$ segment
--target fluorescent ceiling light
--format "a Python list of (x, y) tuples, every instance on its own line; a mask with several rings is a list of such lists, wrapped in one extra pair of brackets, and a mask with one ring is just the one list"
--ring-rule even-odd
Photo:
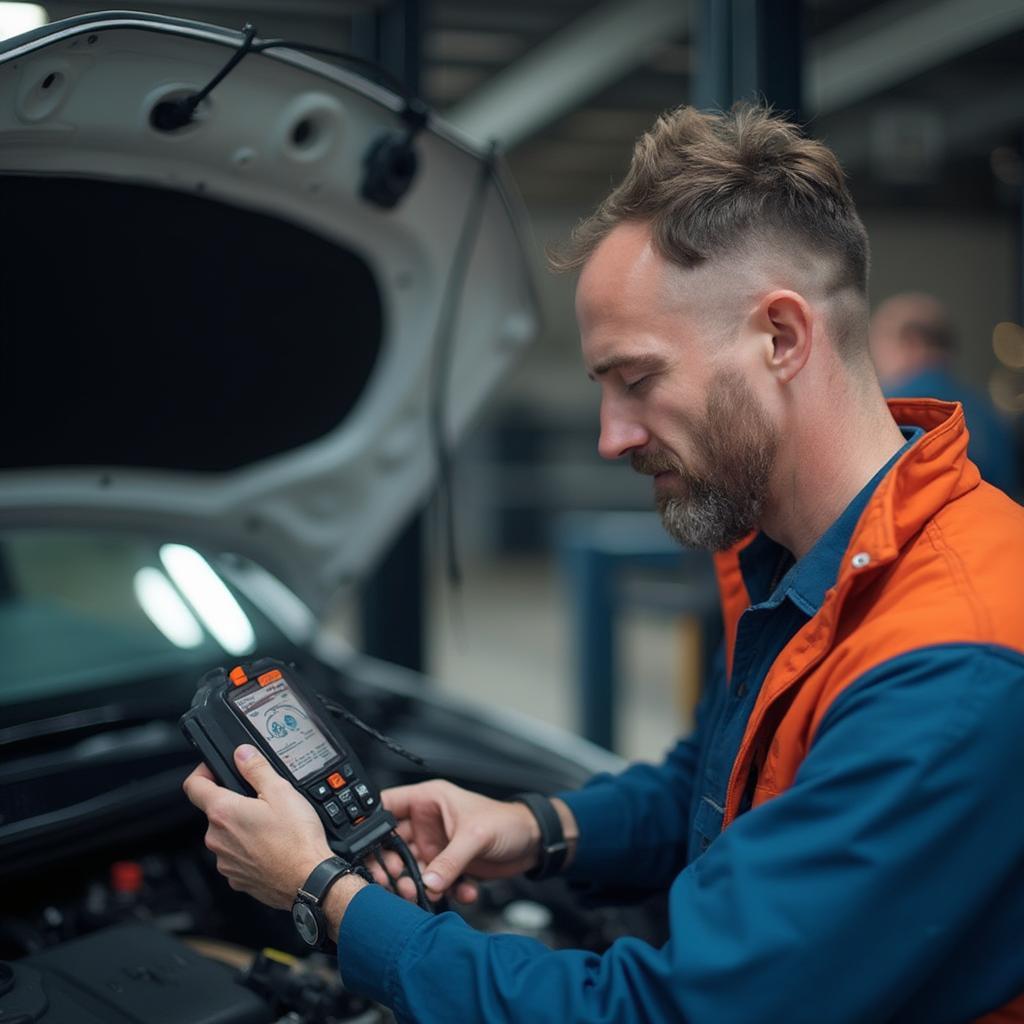
[(46, 24), (49, 20), (47, 12), (44, 7), (38, 4), (17, 2), (0, 2), (0, 41), (40, 27)]
[(183, 545), (167, 544), (160, 547), (160, 557), (168, 574), (187, 599), (206, 628), (229, 654), (240, 655), (251, 652), (255, 645), (255, 634), (246, 615), (225, 584), (201, 555), (193, 549)]
[(201, 626), (166, 576), (157, 568), (148, 567), (138, 570), (134, 578), (134, 589), (137, 600), (154, 625), (171, 643), (180, 648), (189, 649), (200, 646), (203, 640), (203, 632)]

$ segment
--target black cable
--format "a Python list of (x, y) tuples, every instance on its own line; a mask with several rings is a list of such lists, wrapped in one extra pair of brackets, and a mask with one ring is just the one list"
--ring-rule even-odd
[(381, 65), (375, 62), (351, 53), (317, 45), (283, 39), (268, 39), (253, 46), (253, 52), (263, 52), (269, 49), (284, 48), (312, 54), (331, 57), (356, 68), (370, 72), (379, 82), (404, 99), (407, 104), (414, 102), (415, 98), (400, 80)]
[(192, 121), (198, 107), (248, 53), (262, 53), (271, 49), (284, 48), (333, 58), (369, 74), (403, 99), (405, 106), (402, 113), (413, 135), (426, 121), (425, 109), (408, 91), (401, 81), (379, 64), (351, 53), (317, 45), (282, 39), (270, 39), (255, 43), (257, 30), (250, 22), (242, 27), (243, 38), (241, 44), (222, 68), (201, 90), (188, 96), (160, 102), (154, 109), (151, 117), (153, 125), (162, 131), (173, 131), (183, 127)]
[(198, 106), (223, 79), (230, 73), (253, 47), (253, 42), (256, 35), (256, 29), (251, 23), (247, 23), (242, 27), (243, 40), (241, 45), (215, 77), (198, 93), (189, 99), (193, 113)]
[(434, 914), (434, 908), (427, 897), (426, 890), (418, 865), (407, 845), (398, 833), (392, 832), (389, 838), (389, 844), (400, 856), (407, 872), (412, 880), (416, 889), (418, 905), (423, 909)]
[(373, 854), (379, 866), (380, 866), (387, 878), (391, 889), (398, 895), (398, 890), (397, 881), (390, 871), (388, 867), (382, 852), (379, 846), (373, 847)]
[(163, 131), (173, 131), (183, 127), (191, 122), (199, 105), (212, 91), (239, 63), (253, 48), (253, 44), (256, 34), (256, 28), (247, 22), (242, 28), (243, 38), (242, 43), (218, 73), (198, 92), (186, 97), (172, 100), (166, 100), (156, 105), (151, 115), (153, 125)]
[(343, 718), (350, 723), (386, 746), (393, 752), (405, 758), (422, 767), (426, 767), (424, 760), (417, 755), (412, 753), (398, 743), (364, 722), (342, 705), (320, 694), (316, 695), (328, 711)]
[(431, 410), (431, 424), (439, 477), (439, 486), (444, 502), (444, 521), (449, 582), (457, 588), (461, 583), (461, 570), (457, 551), (452, 472), (452, 453), (446, 430), (447, 393), (454, 342), (455, 324), (459, 305), (465, 285), (472, 251), (479, 236), (488, 188), (493, 173), (496, 145), (492, 143), (489, 152), (481, 164), (474, 192), (461, 227), (444, 290), (435, 338), (437, 350), (433, 371)]

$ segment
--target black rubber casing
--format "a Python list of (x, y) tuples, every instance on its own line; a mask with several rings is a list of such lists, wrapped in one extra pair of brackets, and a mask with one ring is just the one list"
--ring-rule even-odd
[[(180, 727), (220, 784), (244, 796), (256, 795), (234, 766), (234, 750), (243, 743), (255, 745), (282, 776), (292, 783), (316, 810), (323, 823), (330, 849), (347, 860), (357, 859), (386, 837), (395, 826), (395, 818), (381, 806), (379, 791), (371, 783), (355, 753), (334, 722), (319, 713), (319, 703), (292, 667), (269, 657), (233, 668), (231, 675), (223, 668), (214, 669), (201, 678), (190, 708), (180, 719)], [(238, 698), (252, 695), (278, 672), (291, 690), (291, 697), (338, 753), (313, 771), (297, 779), (267, 741), (236, 706)], [(334, 773), (343, 774), (344, 785), (326, 799), (315, 797), (312, 789)], [(349, 806), (354, 800), (360, 817), (353, 822), (342, 799), (346, 791)], [(332, 816), (326, 807), (333, 802), (342, 814)]]

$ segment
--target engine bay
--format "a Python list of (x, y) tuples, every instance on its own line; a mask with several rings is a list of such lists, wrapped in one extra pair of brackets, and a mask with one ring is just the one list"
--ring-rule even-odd
[[(21, 1024), (108, 1021), (154, 1024), (267, 1021), (314, 1024), (391, 1020), (388, 1010), (345, 991), (332, 955), (313, 952), (300, 940), (287, 913), (271, 910), (227, 887), (202, 839), (206, 820), (188, 804), (179, 785), (196, 760), (170, 718), (183, 705), (179, 686), (168, 680), (155, 703), (136, 705), (127, 721), (104, 721), (95, 709), (82, 711), (78, 720), (22, 722), (2, 730), (6, 755), (0, 769), (0, 878), (5, 896), (0, 914), (0, 1019)], [(427, 759), (422, 770), (363, 737), (352, 737), (363, 763), (382, 788), (439, 775), (501, 799), (527, 788), (552, 790), (581, 782), (586, 771), (507, 732), (495, 729), (433, 699), (379, 688), (353, 674), (342, 679), (311, 663), (307, 668), (326, 692), (343, 692), (350, 707)], [(483, 884), (476, 905), (450, 907), (480, 931), (529, 935), (554, 948), (579, 948), (600, 952), (624, 934), (662, 942), (665, 927), (657, 904), (588, 905), (561, 879), (535, 883), (519, 878)]]

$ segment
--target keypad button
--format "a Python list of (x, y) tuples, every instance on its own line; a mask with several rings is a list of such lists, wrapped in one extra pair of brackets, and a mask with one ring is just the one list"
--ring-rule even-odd
[(363, 816), (363, 810), (353, 801), (344, 805), (350, 821), (354, 823), (361, 819)]
[(339, 772), (333, 772), (326, 780), (330, 787), (335, 790), (341, 789), (345, 784), (345, 779)]
[(346, 788), (339, 792), (337, 795), (343, 804), (347, 806), (355, 804), (355, 799), (351, 788)]
[(324, 780), (311, 787), (310, 791), (311, 795), (318, 801), (323, 801), (329, 798), (333, 792)]
[(335, 800), (330, 800), (323, 806), (334, 823), (340, 820), (341, 814), (341, 808)]
[(369, 810), (376, 806), (376, 799), (365, 783), (357, 783), (354, 787), (359, 800), (363, 807)]
[(345, 762), (340, 769), (341, 773), (346, 779), (350, 779), (355, 774), (353, 766), (351, 762)]

